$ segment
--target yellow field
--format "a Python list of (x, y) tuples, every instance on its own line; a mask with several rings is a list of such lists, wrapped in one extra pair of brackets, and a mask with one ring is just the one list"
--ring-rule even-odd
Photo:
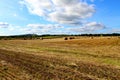
[(120, 80), (120, 38), (116, 37), (110, 37), (112, 38), (106, 37), (95, 37), (92, 39), (88, 37), (78, 37), (77, 39), (69, 40), (65, 40), (62, 38), (53, 39), (39, 40), (1, 40), (0, 43), (0, 80), (49, 80)]

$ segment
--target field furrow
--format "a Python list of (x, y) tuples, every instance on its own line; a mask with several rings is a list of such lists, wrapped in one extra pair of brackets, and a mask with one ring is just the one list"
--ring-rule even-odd
[(0, 42), (0, 80), (120, 80), (120, 39), (116, 38), (109, 38), (111, 39), (97, 37), (93, 39), (89, 38), (85, 38), (72, 40), (63, 40), (59, 39), (49, 40), (2, 40)]
[[(63, 60), (52, 57), (38, 56), (30, 54), (23, 53), (3, 50), (0, 50), (1, 51), (0, 54), (0, 58), (4, 60), (13, 64), (14, 65), (18, 66), (23, 69), (26, 70), (33, 75), (33, 76), (38, 78), (41, 79), (47, 80), (51, 78), (52, 79), (63, 79), (67, 80), (76, 78), (74, 79), (78, 80), (81, 79), (81, 80), (83, 79), (88, 80), (86, 79), (98, 80), (99, 78), (104, 79), (119, 80), (120, 78), (120, 69), (114, 68), (107, 66), (98, 66), (93, 64), (87, 63), (78, 62), (74, 64), (68, 64), (67, 65), (68, 61)], [(93, 77), (88, 76), (86, 75), (91, 75)], [(98, 78), (94, 78), (93, 76), (95, 76)], [(12, 76), (14, 77), (13, 74)], [(69, 78), (68, 76), (69, 74)]]

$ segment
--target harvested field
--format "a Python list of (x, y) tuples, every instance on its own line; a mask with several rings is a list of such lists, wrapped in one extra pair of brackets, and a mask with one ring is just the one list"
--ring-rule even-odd
[(1, 60), (0, 67), (0, 80), (120, 80), (120, 39), (115, 37), (109, 39), (105, 37), (101, 38), (100, 37), (96, 37), (92, 39), (90, 38), (82, 38), (71, 40), (58, 39), (42, 40), (1, 40), (0, 43), (0, 62)]

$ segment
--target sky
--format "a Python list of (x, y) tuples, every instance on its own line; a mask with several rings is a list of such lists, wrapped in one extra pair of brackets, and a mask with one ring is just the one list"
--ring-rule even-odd
[(40, 34), (38, 35), (45, 34), (75, 34), (94, 33), (120, 33), (120, 9), (119, 11), (120, 5), (120, 0), (76, 0), (0, 0), (0, 35), (11, 35), (30, 34)]

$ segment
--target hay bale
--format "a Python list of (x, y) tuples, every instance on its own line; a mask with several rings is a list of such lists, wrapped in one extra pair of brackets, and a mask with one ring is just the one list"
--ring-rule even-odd
[(94, 39), (93, 35), (91, 38), (92, 39)]
[(42, 36), (40, 39), (43, 40)]
[(64, 40), (68, 40), (67, 36), (66, 38), (65, 36)]
[(71, 40), (72, 39), (76, 39), (73, 37), (68, 38)]
[(106, 39), (110, 39), (112, 38), (108, 38)]
[(23, 40), (28, 40), (25, 38), (23, 38)]

